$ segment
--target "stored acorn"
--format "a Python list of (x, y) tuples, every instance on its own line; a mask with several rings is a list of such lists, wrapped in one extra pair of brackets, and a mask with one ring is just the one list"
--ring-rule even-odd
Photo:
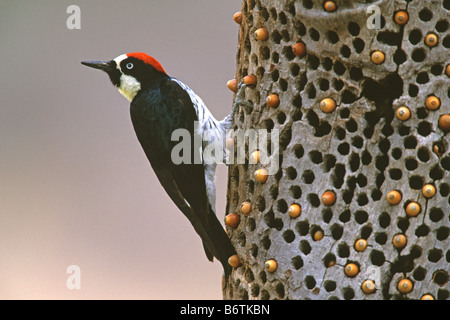
[(295, 56), (302, 57), (306, 54), (306, 45), (301, 41), (300, 41), (296, 43), (292, 46), (292, 52), (293, 52)]
[(369, 279), (364, 281), (361, 286), (362, 291), (367, 294), (371, 294), (371, 293), (375, 292), (376, 289), (374, 281)]
[(354, 263), (349, 263), (345, 266), (344, 270), (345, 274), (349, 277), (355, 277), (359, 272), (359, 267)]
[(404, 106), (400, 107), (396, 110), (396, 116), (399, 120), (404, 121), (408, 120), (410, 118), (411, 114), (410, 109)]
[(243, 82), (245, 84), (249, 85), (250, 88), (254, 88), (255, 87), (257, 83), (257, 79), (255, 75), (248, 75), (244, 77)]
[(267, 271), (272, 273), (276, 271), (277, 267), (277, 262), (273, 259), (269, 259), (271, 260), (266, 261), (264, 266)]
[(441, 116), (440, 117), (438, 123), (439, 127), (442, 131), (446, 132), (450, 131), (450, 114), (445, 114)]
[(269, 35), (269, 33), (267, 29), (265, 28), (260, 28), (256, 30), (254, 34), (254, 38), (259, 41), (264, 41), (268, 39)]
[(335, 110), (336, 106), (336, 102), (332, 99), (330, 98), (326, 98), (322, 100), (321, 99), (320, 106), (321, 110), (325, 113), (329, 113)]
[(401, 11), (397, 11), (394, 16), (394, 20), (397, 24), (402, 25), (406, 24), (408, 22), (409, 18), (409, 16), (407, 12), (403, 10), (399, 10)]
[(382, 64), (385, 60), (385, 56), (383, 52), (379, 51), (374, 51), (371, 55), (371, 61), (375, 64)]
[(440, 99), (435, 96), (429, 96), (426, 100), (426, 105), (427, 109), (432, 110), (437, 110), (440, 106)]
[(413, 217), (417, 216), (420, 212), (421, 209), (419, 204), (416, 202), (410, 202), (406, 207), (405, 211), (408, 216)]
[(402, 234), (398, 234), (394, 236), (392, 242), (395, 248), (397, 249), (401, 249), (406, 246), (407, 240), (407, 238)]
[(256, 164), (260, 162), (260, 152), (259, 150), (255, 150), (250, 156), (250, 164)]
[(228, 264), (233, 267), (237, 267), (241, 266), (241, 262), (237, 254), (230, 256), (228, 260)]
[(395, 205), (399, 203), (401, 201), (402, 197), (400, 192), (395, 190), (393, 190), (388, 193), (386, 198), (389, 203)]
[(367, 247), (367, 240), (363, 239), (358, 239), (355, 243), (354, 247), (356, 251), (361, 252), (363, 252)]
[(227, 82), (227, 87), (232, 91), (236, 93), (238, 90), (238, 81), (236, 79), (232, 79)]
[(436, 188), (431, 184), (427, 184), (423, 186), (422, 190), (422, 194), (427, 198), (431, 198), (435, 195), (436, 191)]
[(440, 156), (444, 153), (444, 149), (443, 146), (439, 143), (434, 143), (432, 149), (434, 153), (438, 156)]
[(336, 200), (336, 195), (334, 191), (329, 191), (331, 190), (324, 192), (321, 198), (322, 203), (327, 206), (330, 206), (334, 204)]
[(291, 217), (292, 218), (297, 218), (301, 213), (301, 206), (297, 204), (292, 204), (288, 209), (288, 213)]
[(325, 1), (324, 5), (323, 5), (325, 10), (329, 12), (332, 12), (336, 10), (337, 8), (337, 6), (335, 2), (333, 1)]
[(315, 231), (313, 235), (313, 240), (315, 241), (319, 241), (323, 239), (324, 235), (324, 234), (323, 230), (318, 229), (320, 230)]
[(279, 106), (280, 100), (278, 95), (276, 94), (271, 94), (266, 98), (266, 102), (267, 106), (268, 106), (272, 108), (277, 108)]
[(429, 33), (425, 38), (425, 43), (427, 46), (432, 47), (436, 46), (438, 43), (438, 39), (437, 35), (433, 33)]
[(233, 15), (233, 19), (237, 24), (241, 24), (242, 22), (242, 12), (237, 12)]
[(407, 279), (403, 279), (401, 280), (400, 280), (397, 286), (398, 291), (405, 294), (411, 292), (413, 288), (413, 284), (412, 284), (411, 280)]
[(230, 227), (234, 229), (237, 228), (240, 222), (240, 216), (236, 213), (231, 213), (227, 215), (226, 214), (225, 220), (225, 224)]
[(240, 209), (241, 213), (245, 215), (246, 216), (248, 216), (251, 212), (251, 203), (247, 201), (246, 201), (241, 204)]
[(254, 172), (254, 177), (256, 181), (261, 183), (265, 183), (268, 177), (268, 173), (266, 169), (262, 168), (263, 169), (259, 169)]

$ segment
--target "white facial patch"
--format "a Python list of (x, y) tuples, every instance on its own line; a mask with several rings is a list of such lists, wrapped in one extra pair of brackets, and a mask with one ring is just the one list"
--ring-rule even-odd
[(134, 98), (141, 88), (141, 86), (140, 82), (136, 80), (137, 79), (133, 77), (128, 75), (122, 74), (120, 78), (120, 85), (118, 89), (121, 94), (131, 102)]
[(125, 54), (123, 54), (119, 56), (114, 59), (112, 59), (116, 62), (117, 68), (118, 69), (121, 71), (120, 64), (123, 60), (127, 58), (127, 55)]
[(118, 89), (121, 94), (131, 102), (134, 98), (141, 88), (141, 86), (140, 82), (136, 80), (137, 79), (133, 77), (128, 75), (123, 74), (122, 69), (121, 71), (120, 63), (125, 59), (129, 57), (125, 54), (123, 54), (114, 59), (116, 63), (117, 67), (121, 72), (122, 74), (120, 78), (120, 85)]

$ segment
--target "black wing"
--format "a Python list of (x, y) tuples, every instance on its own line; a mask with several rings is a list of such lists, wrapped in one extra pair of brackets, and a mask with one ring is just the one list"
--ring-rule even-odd
[[(194, 152), (200, 152), (194, 149), (194, 123), (197, 119), (190, 97), (177, 83), (169, 79), (164, 79), (157, 88), (148, 88), (139, 93), (131, 104), (131, 119), (138, 138), (160, 182), (172, 200), (190, 221), (196, 231), (202, 239), (206, 255), (210, 261), (214, 256), (220, 260), (224, 268), (228, 268), (227, 260), (230, 255), (234, 254), (234, 250), (229, 239), (209, 204), (207, 197), (203, 164), (194, 162), (195, 157)], [(172, 148), (179, 142), (171, 140), (172, 132), (177, 129), (185, 129), (190, 133), (191, 141), (191, 163), (175, 165), (171, 158)]]

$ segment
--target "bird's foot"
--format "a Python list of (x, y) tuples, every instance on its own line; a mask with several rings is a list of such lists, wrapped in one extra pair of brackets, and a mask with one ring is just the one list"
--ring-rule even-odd
[(245, 100), (245, 88), (250, 86), (250, 85), (240, 82), (238, 86), (238, 90), (235, 99), (233, 107), (233, 111), (237, 110), (239, 106), (243, 106), (244, 107), (246, 112), (250, 113), (253, 108), (253, 102), (248, 100)]

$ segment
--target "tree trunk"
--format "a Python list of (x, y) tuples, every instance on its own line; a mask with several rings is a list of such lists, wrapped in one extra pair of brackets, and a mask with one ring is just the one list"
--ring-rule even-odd
[[(239, 213), (241, 223), (235, 228), (226, 227), (243, 265), (234, 268), (224, 292), (224, 299), (417, 299), (430, 296), (435, 299), (448, 299), (450, 186), (449, 175), (450, 164), (448, 123), (443, 115), (449, 114), (449, 80), (448, 51), (450, 39), (447, 12), (450, 8), (449, 0), (418, 1), (387, 0), (371, 1), (337, 0), (333, 2), (306, 0), (244, 0), (238, 46), (236, 80), (253, 73), (257, 78), (256, 89), (246, 88), (246, 99), (254, 102), (251, 110), (241, 107), (235, 116), (234, 129), (266, 129), (270, 132), (279, 131), (279, 169), (263, 183), (254, 179), (254, 171), (264, 167), (263, 163), (251, 164), (246, 154), (246, 164), (230, 164), (226, 213)], [(278, 94), (279, 107), (269, 107), (265, 100), (272, 94)], [(257, 40), (254, 32), (260, 28), (268, 29), (268, 40)], [(244, 200), (251, 203), (251, 212), (246, 216), (239, 209)], [(299, 217), (290, 217), (293, 203), (302, 207)], [(331, 201), (322, 197), (327, 190), (336, 194), (336, 202)], [(427, 184), (433, 185), (428, 190), (425, 197), (422, 188)], [(301, 55), (301, 44), (306, 46), (306, 53)], [(276, 269), (270, 264), (269, 260), (276, 261)]]

